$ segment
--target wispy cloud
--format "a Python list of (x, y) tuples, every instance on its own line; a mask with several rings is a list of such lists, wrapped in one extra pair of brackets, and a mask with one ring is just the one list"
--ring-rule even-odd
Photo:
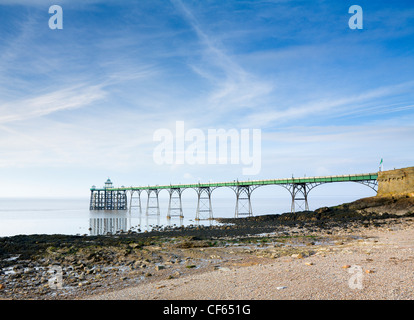
[(34, 118), (47, 115), (59, 111), (81, 108), (89, 105), (105, 98), (106, 94), (102, 87), (103, 86), (94, 86), (76, 85), (78, 86), (63, 89), (31, 98), (4, 103), (0, 105), (0, 122), (2, 124), (15, 121), (26, 120), (30, 118)]
[[(377, 2), (367, 11), (364, 30), (355, 33), (347, 29), (347, 7), (338, 3), (279, 0), (247, 1), (209, 1), (165, 0), (137, 1), (95, 0), (0, 0), (3, 21), (0, 27), (0, 174), (19, 167), (32, 174), (54, 168), (69, 180), (78, 183), (70, 172), (84, 169), (86, 181), (92, 172), (104, 177), (115, 172), (123, 172), (131, 184), (179, 182), (182, 177), (209, 180), (235, 179), (242, 172), (238, 166), (156, 166), (152, 160), (154, 130), (162, 128), (174, 129), (176, 120), (184, 120), (186, 129), (262, 128), (262, 177), (283, 177), (292, 173), (303, 175), (302, 168), (306, 166), (306, 172), (333, 174), (348, 171), (370, 170), (379, 153), (400, 163), (409, 163), (413, 156), (413, 97), (412, 12), (395, 3), (388, 18), (389, 8)], [(64, 10), (64, 30), (48, 30), (48, 6), (60, 3)]]
[[(404, 94), (411, 94), (414, 87), (414, 82), (410, 81), (404, 83), (385, 87), (381, 87), (371, 90), (349, 96), (340, 96), (321, 99), (300, 105), (296, 105), (286, 108), (281, 109), (276, 107), (272, 110), (267, 110), (264, 112), (257, 112), (248, 116), (248, 123), (255, 125), (261, 125), (265, 127), (283, 124), (293, 120), (300, 120), (305, 117), (318, 115), (321, 119), (338, 118), (350, 115), (357, 115), (372, 116), (380, 113), (389, 112), (397, 112), (411, 109), (410, 103), (391, 110), (384, 110), (382, 99), (389, 97), (398, 96)], [(369, 103), (369, 108), (366, 104)]]
[(226, 51), (222, 44), (211, 35), (206, 33), (194, 14), (181, 0), (170, 0), (178, 9), (197, 35), (202, 47), (200, 54), (199, 61), (190, 62), (191, 69), (197, 74), (208, 81), (213, 86), (213, 90), (208, 93), (207, 97), (206, 106), (218, 113), (223, 113), (236, 109), (241, 110), (257, 106), (257, 100), (273, 91), (273, 85), (247, 71), (236, 62), (236, 58)]

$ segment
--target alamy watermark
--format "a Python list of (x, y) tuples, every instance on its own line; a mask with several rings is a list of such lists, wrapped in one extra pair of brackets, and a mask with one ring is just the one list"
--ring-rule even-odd
[(63, 29), (63, 10), (61, 6), (57, 5), (53, 5), (49, 7), (49, 14), (53, 14), (49, 19), (48, 24), (50, 29), (52, 30), (59, 29)]
[(348, 12), (351, 14), (353, 14), (350, 18), (348, 22), (348, 24), (349, 28), (353, 30), (358, 29), (363, 29), (363, 9), (358, 5), (353, 5), (349, 8)]
[(353, 265), (348, 269), (348, 272), (352, 274), (352, 275), (348, 281), (348, 284), (351, 289), (363, 289), (363, 270), (361, 266)]
[[(63, 10), (61, 6), (57, 5), (53, 5), (49, 7), (49, 14), (53, 15), (50, 17), (48, 22), (50, 30), (63, 29)], [(360, 5), (352, 5), (348, 11), (349, 14), (353, 14), (348, 21), (348, 25), (350, 29), (363, 29), (363, 11)]]
[(49, 267), (48, 272), (49, 273), (53, 275), (48, 279), (48, 284), (50, 289), (55, 290), (62, 289), (63, 287), (63, 276), (62, 267), (60, 266), (53, 265)]
[(153, 156), (154, 163), (161, 165), (166, 164), (170, 165), (177, 164), (197, 165), (214, 164), (226, 164), (239, 165), (241, 164), (245, 166), (242, 170), (243, 175), (255, 175), (261, 172), (261, 130), (259, 129), (209, 129), (205, 131), (195, 128), (186, 130), (184, 121), (176, 121), (175, 133), (169, 129), (163, 128), (156, 130), (153, 135), (153, 141), (160, 142), (154, 149)]

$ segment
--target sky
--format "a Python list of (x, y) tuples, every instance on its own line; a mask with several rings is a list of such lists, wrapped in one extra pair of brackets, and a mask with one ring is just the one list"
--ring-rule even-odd
[[(88, 197), (91, 185), (102, 186), (108, 177), (117, 186), (133, 186), (296, 177), (377, 172), (382, 157), (384, 170), (414, 166), (414, 5), (412, 1), (377, 1), (215, 0), (142, 0), (138, 1), (92, 0), (0, 0), (0, 197)], [(209, 130), (232, 130), (241, 137), (242, 130), (260, 130), (259, 152), (253, 153), (255, 140), (250, 136), (248, 149), (260, 168), (250, 175), (243, 171), (248, 165), (241, 156), (232, 164), (229, 158), (211, 164), (207, 162), (208, 144), (193, 144), (177, 131), (177, 123), (184, 123), (184, 135), (196, 132), (207, 141)], [(184, 162), (162, 163), (156, 161), (154, 154), (162, 144), (154, 138), (156, 132), (170, 132), (176, 144), (172, 146), (173, 156), (178, 157), (177, 140), (183, 141), (185, 150), (196, 150), (205, 163), (184, 158)], [(373, 195), (373, 190), (352, 183), (323, 189), (325, 193)], [(363, 9), (363, 29), (350, 29), (348, 22), (353, 15), (348, 9), (356, 3)], [(52, 4), (62, 7), (63, 29), (51, 29), (48, 22), (55, 15), (48, 12)], [(191, 147), (204, 145), (204, 152)]]

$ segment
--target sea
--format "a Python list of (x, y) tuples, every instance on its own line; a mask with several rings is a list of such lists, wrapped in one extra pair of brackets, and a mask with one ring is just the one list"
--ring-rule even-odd
[[(47, 234), (82, 235), (109, 235), (127, 231), (142, 232), (161, 229), (168, 226), (172, 227), (196, 225), (213, 225), (219, 223), (214, 220), (209, 220), (200, 215), (201, 220), (196, 221), (195, 217), (197, 206), (197, 199), (193, 197), (188, 199), (183, 196), (182, 203), (184, 218), (174, 217), (167, 219), (168, 203), (168, 198), (160, 198), (160, 215), (146, 215), (146, 201), (142, 200), (142, 209), (135, 208), (131, 210), (113, 211), (89, 211), (89, 198), (58, 199), (34, 198), (0, 198), (0, 237), (6, 237), (18, 235)], [(278, 214), (289, 212), (291, 207), (291, 198), (287, 197), (275, 197), (251, 198), (253, 215)], [(212, 197), (213, 218), (233, 218), (235, 214), (235, 207), (236, 201), (233, 193), (233, 197), (219, 198)], [(353, 201), (361, 197), (355, 196), (321, 196), (309, 197), (309, 205), (311, 211), (324, 206), (331, 206)]]

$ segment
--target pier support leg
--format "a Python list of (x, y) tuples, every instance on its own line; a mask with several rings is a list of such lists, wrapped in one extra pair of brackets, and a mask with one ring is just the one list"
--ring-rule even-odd
[(141, 197), (141, 190), (132, 190), (131, 193), (129, 210), (130, 214), (132, 210), (133, 209), (137, 209), (140, 215), (142, 214)]
[(110, 191), (106, 190), (104, 192), (105, 201), (104, 208), (106, 210), (113, 210), (114, 208), (114, 203), (116, 198), (114, 196), (114, 191)]
[(308, 201), (307, 198), (308, 192), (307, 185), (304, 183), (298, 184), (294, 183), (296, 184), (292, 184), (292, 188), (291, 195), (292, 196), (291, 211), (293, 213), (295, 213), (296, 209), (296, 205), (300, 210), (309, 211)]
[(167, 219), (171, 219), (172, 216), (177, 216), (181, 218), (183, 218), (182, 202), (181, 197), (182, 190), (179, 188), (173, 188), (169, 190), (170, 197), (169, 200), (168, 212), (167, 215)]
[(147, 190), (148, 195), (147, 202), (146, 215), (160, 215), (159, 201), (158, 197), (159, 191), (158, 189), (151, 189)]
[(374, 190), (377, 194), (378, 190), (378, 182), (377, 180), (371, 181), (373, 180), (366, 180), (362, 181), (355, 181), (359, 183), (367, 186)]
[(99, 196), (99, 191), (91, 191), (90, 204), (90, 210), (98, 210), (99, 208), (98, 202)]
[(105, 208), (105, 192), (103, 191), (98, 191), (97, 201), (98, 205), (97, 208), (99, 210), (104, 210)]
[(236, 203), (235, 214), (235, 218), (238, 218), (240, 214), (241, 215), (247, 216), (251, 216), (253, 215), (252, 211), (251, 200), (251, 194), (252, 190), (250, 186), (237, 186), (234, 190), (236, 194)]
[[(196, 216), (195, 220), (202, 220), (207, 219), (212, 220), (213, 218), (213, 214), (211, 200), (211, 193), (212, 191), (210, 187), (200, 187), (196, 189), (198, 197), (198, 202), (197, 207)], [(208, 214), (208, 218), (204, 217), (206, 212)]]

